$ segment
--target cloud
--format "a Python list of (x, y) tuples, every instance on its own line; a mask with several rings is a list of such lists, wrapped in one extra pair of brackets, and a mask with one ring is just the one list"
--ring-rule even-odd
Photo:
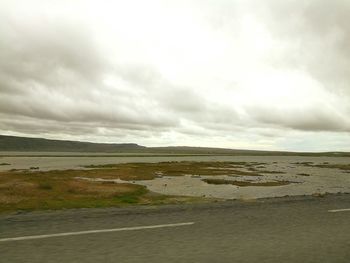
[(256, 121), (266, 124), (270, 124), (274, 126), (279, 126), (285, 128), (289, 128), (302, 131), (337, 131), (350, 132), (350, 123), (348, 119), (334, 111), (320, 107), (316, 108), (287, 110), (283, 109), (278, 109), (270, 107), (271, 108), (256, 108), (250, 109), (250, 113)]
[[(350, 131), (350, 55), (349, 2), (338, 0), (330, 2), (325, 0), (297, 1), (259, 0), (217, 1), (134, 1), (43, 1), (39, 0), (0, 2), (0, 133), (79, 139), (83, 138), (95, 141), (128, 141), (151, 145), (188, 144), (201, 146), (242, 147), (272, 149), (298, 147), (284, 142), (287, 137), (297, 144), (300, 136), (312, 133), (323, 134), (334, 140), (334, 148), (338, 147)], [(317, 144), (308, 137), (312, 148)]]
[(350, 11), (350, 5), (349, 1), (343, 0), (330, 1), (322, 0), (313, 0), (305, 2), (301, 2), (296, 0), (286, 1), (281, 1), (272, 0), (261, 3), (258, 15), (265, 23), (272, 35), (280, 41), (283, 46), (283, 52), (275, 57), (278, 66), (301, 68), (308, 72), (313, 77), (321, 81), (327, 89), (333, 92), (338, 92), (340, 95), (345, 93), (348, 95), (350, 92), (348, 85), (350, 80), (350, 49), (348, 44), (350, 40), (350, 29), (349, 27), (350, 19), (348, 15)]
[[(39, 16), (29, 21), (21, 21), (17, 16), (11, 17), (4, 15), (2, 19), (2, 25), (0, 47), (1, 52), (0, 67), (0, 80), (1, 86), (0, 109), (2, 113), (47, 120), (54, 120), (62, 122), (97, 122), (101, 124), (108, 123), (115, 123), (115, 127), (132, 128), (137, 125), (144, 126), (171, 126), (173, 121), (156, 109), (148, 111), (153, 103), (140, 98), (143, 94), (135, 94), (131, 91), (121, 92), (117, 88), (112, 90), (103, 82), (106, 75), (116, 74), (121, 78), (126, 78), (128, 83), (138, 82), (139, 85), (147, 84), (147, 75), (142, 67), (134, 70), (113, 68), (106, 54), (102, 54), (87, 28), (83, 25), (77, 25), (70, 21), (62, 20), (47, 21)], [(136, 88), (130, 85), (129, 89)]]

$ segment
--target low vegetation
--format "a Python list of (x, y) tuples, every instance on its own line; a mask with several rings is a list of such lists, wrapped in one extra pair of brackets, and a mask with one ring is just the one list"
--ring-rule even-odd
[(113, 170), (115, 175), (121, 176), (120, 179), (129, 180), (139, 180), (152, 179), (156, 177), (156, 175), (162, 174), (164, 176), (200, 175), (215, 175), (248, 176), (262, 176), (259, 173), (250, 171), (239, 170), (239, 168), (244, 168), (244, 166), (249, 166), (255, 163), (239, 162), (199, 162), (184, 161), (180, 162), (171, 162), (149, 163), (139, 163), (117, 164), (95, 165), (84, 166), (84, 168), (93, 169), (99, 169), (97, 170), (106, 172), (109, 170)]
[(6, 212), (22, 210), (63, 209), (63, 208), (100, 207), (120, 206), (132, 204), (152, 204), (182, 202), (197, 200), (199, 198), (166, 196), (153, 193), (148, 191), (145, 187), (129, 183), (121, 183), (81, 180), (77, 179), (78, 177), (111, 179), (120, 179), (125, 181), (150, 180), (160, 176), (180, 176), (188, 174), (195, 175), (252, 175), (255, 173), (231, 169), (238, 164), (227, 162), (164, 162), (162, 163), (142, 163), (114, 164), (95, 166), (96, 165), (87, 166), (88, 169), (74, 170), (41, 171), (36, 167), (32, 167), (27, 170), (12, 170), (5, 172), (0, 172), (0, 212)]
[[(256, 168), (254, 167), (250, 167), (246, 169), (253, 172), (258, 172), (264, 174), (284, 174), (287, 172), (275, 170), (266, 170), (256, 169), (258, 168), (262, 168), (261, 166), (257, 166)], [(267, 167), (262, 167), (265, 168)]]
[(0, 172), (0, 212), (7, 212), (23, 210), (26, 211), (52, 209), (79, 208), (105, 207), (122, 206), (133, 204), (151, 204), (174, 203), (194, 201), (199, 198), (169, 196), (156, 194), (149, 191), (143, 186), (127, 183), (114, 183), (93, 181), (79, 180), (74, 177), (105, 178), (115, 178), (119, 177), (125, 180), (142, 179), (150, 179), (154, 177), (149, 174), (145, 173), (139, 175), (128, 172), (124, 176), (118, 171), (111, 169), (100, 169), (96, 170), (83, 170), (49, 171), (45, 172), (33, 170)]
[(303, 176), (310, 176), (310, 174), (304, 173), (299, 173), (296, 175)]
[(240, 187), (255, 186), (265, 186), (263, 187), (270, 186), (281, 186), (290, 184), (292, 182), (284, 181), (278, 181), (260, 182), (256, 182), (242, 181), (238, 181), (222, 179), (201, 179), (205, 182), (209, 184), (213, 184), (218, 185), (226, 184), (235, 185)]
[(312, 162), (295, 162), (290, 164), (305, 166), (313, 166), (314, 163)]
[(313, 165), (313, 167), (323, 168), (338, 169), (346, 171), (350, 171), (350, 164), (320, 164), (316, 165)]
[(312, 162), (298, 162), (293, 164), (302, 165), (308, 167), (326, 168), (333, 169), (337, 169), (346, 171), (350, 171), (350, 164), (331, 164), (327, 162), (326, 162), (319, 164), (315, 164)]
[[(264, 163), (254, 162), (198, 162), (185, 161), (181, 162), (137, 163), (94, 165), (85, 166), (79, 170), (66, 170), (40, 171), (39, 167), (34, 166), (26, 170), (12, 170), (0, 173), (0, 212), (24, 210), (60, 209), (66, 208), (122, 206), (132, 204), (152, 204), (182, 202), (200, 200), (197, 198), (168, 196), (152, 193), (144, 187), (133, 183), (138, 180), (151, 180), (158, 177), (191, 175), (192, 176), (218, 176), (223, 175), (235, 177), (246, 176), (263, 176), (263, 173), (284, 173), (279, 171), (266, 171)], [(247, 186), (280, 186), (292, 183), (287, 181), (253, 182), (219, 179), (202, 179), (208, 184), (230, 184), (242, 187)], [(77, 178), (106, 179), (107, 181), (91, 180), (80, 180)], [(258, 170), (257, 167), (264, 168), (264, 170)], [(108, 181), (118, 179), (124, 181)]]
[(257, 172), (253, 171), (249, 171), (235, 170), (231, 170), (231, 176), (263, 176), (263, 175)]

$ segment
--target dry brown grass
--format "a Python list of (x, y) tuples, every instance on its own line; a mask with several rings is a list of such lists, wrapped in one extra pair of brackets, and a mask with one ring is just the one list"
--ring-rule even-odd
[(237, 170), (242, 165), (251, 165), (250, 163), (242, 162), (198, 162), (184, 161), (182, 162), (171, 162), (149, 163), (114, 164), (85, 166), (85, 168), (95, 169), (96, 172), (108, 173), (108, 170), (121, 179), (126, 180), (139, 180), (152, 179), (156, 177), (157, 173), (161, 172), (165, 176), (199, 175), (237, 175), (262, 176), (257, 172)]
[(128, 193), (134, 189), (134, 185), (126, 184), (122, 184), (99, 182), (93, 182), (78, 180), (74, 181), (71, 181), (67, 182), (67, 192), (72, 193), (84, 195), (92, 195), (100, 197), (108, 197), (112, 196), (116, 194), (123, 194)]

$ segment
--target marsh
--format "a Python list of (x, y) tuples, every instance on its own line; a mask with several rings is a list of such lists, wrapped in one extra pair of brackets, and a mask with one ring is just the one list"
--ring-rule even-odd
[(187, 202), (202, 202), (235, 199), (243, 200), (250, 199), (306, 195), (316, 195), (321, 196), (329, 193), (350, 193), (350, 173), (348, 158), (314, 157), (246, 156), (143, 156), (132, 157), (114, 156), (109, 157), (73, 156), (68, 155), (59, 157), (49, 156), (2, 156), (2, 160), (11, 165), (1, 166), (0, 179), (1, 196), (0, 201), (0, 210), (5, 211), (53, 209), (88, 207), (102, 207), (144, 204), (163, 204)]

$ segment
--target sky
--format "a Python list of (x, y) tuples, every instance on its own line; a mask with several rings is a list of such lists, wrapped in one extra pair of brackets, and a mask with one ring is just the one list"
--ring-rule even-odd
[(131, 0), (125, 1), (113, 0), (0, 0), (0, 134), (100, 142), (135, 143), (147, 146), (159, 146), (178, 145), (269, 150), (310, 151), (350, 151), (350, 0), (283, 0)]

